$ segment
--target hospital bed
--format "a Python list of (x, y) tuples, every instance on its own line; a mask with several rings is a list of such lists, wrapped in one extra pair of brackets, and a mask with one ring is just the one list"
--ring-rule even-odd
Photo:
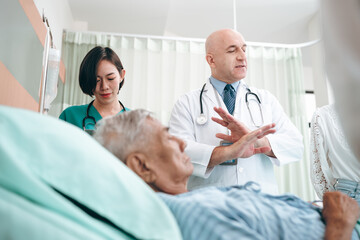
[(175, 239), (181, 239), (181, 235), (176, 222), (170, 211), (151, 189), (122, 163), (87, 134), (72, 125), (52, 117), (44, 116), (34, 112), (0, 105), (0, 239)]

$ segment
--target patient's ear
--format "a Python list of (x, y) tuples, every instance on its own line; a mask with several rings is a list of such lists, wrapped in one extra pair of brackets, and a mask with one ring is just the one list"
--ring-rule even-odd
[(155, 172), (148, 167), (149, 163), (149, 161), (148, 157), (144, 154), (135, 152), (130, 154), (129, 155), (126, 160), (126, 165), (140, 177), (147, 183), (150, 184), (154, 183), (156, 179), (156, 175)]

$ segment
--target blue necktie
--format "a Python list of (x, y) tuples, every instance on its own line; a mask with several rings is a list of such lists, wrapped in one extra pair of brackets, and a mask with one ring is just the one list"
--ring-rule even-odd
[(227, 108), (229, 113), (232, 114), (233, 114), (235, 105), (236, 93), (232, 85), (228, 84), (227, 84), (224, 89), (224, 99), (223, 99), (225, 104)]

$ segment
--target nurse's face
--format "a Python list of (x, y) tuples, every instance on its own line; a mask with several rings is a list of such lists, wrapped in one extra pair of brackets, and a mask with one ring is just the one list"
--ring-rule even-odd
[(119, 89), (119, 85), (121, 81), (123, 81), (125, 74), (125, 70), (122, 70), (120, 74), (115, 65), (110, 62), (106, 60), (102, 60), (98, 65), (97, 72), (97, 82), (94, 94), (97, 102), (103, 105), (113, 103), (114, 101), (118, 102), (117, 96)]
[(159, 121), (151, 119), (153, 120), (147, 120), (152, 130), (153, 140), (149, 145), (151, 145), (147, 153), (149, 160), (148, 166), (153, 172), (155, 176), (153, 184), (159, 190), (171, 194), (175, 194), (182, 193), (184, 188), (186, 188), (187, 181), (194, 169), (189, 157), (184, 152), (186, 145), (184, 141), (168, 133), (168, 128), (163, 126)]
[(207, 59), (212, 71), (212, 75), (217, 79), (227, 83), (232, 83), (240, 80), (246, 77), (247, 70), (246, 47), (245, 41), (241, 34), (235, 31), (228, 29), (213, 33), (211, 47), (207, 55)]

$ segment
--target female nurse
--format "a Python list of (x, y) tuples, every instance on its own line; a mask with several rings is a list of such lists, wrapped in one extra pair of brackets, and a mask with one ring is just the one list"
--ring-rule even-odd
[(116, 115), (125, 111), (129, 111), (118, 99), (118, 94), (124, 83), (125, 71), (121, 62), (117, 54), (111, 48), (98, 46), (89, 51), (83, 60), (80, 67), (79, 80), (80, 86), (83, 92), (91, 97), (96, 97), (89, 104), (69, 107), (62, 112), (59, 118), (81, 128), (92, 135), (95, 129), (95, 124), (104, 117)]

